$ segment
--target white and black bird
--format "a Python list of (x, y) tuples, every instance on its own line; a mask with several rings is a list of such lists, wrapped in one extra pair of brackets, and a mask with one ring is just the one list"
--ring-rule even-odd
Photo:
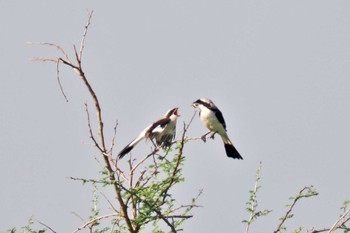
[[(200, 98), (192, 103), (192, 107), (197, 107), (199, 110), (199, 115), (202, 122), (209, 130), (213, 133), (212, 138), (217, 132), (222, 138), (227, 156), (236, 159), (243, 159), (242, 157), (233, 145), (227, 134), (226, 129), (226, 124), (223, 116), (221, 112), (217, 107), (210, 99), (204, 98)], [(203, 138), (203, 140), (205, 139), (206, 133)]]
[(155, 139), (155, 144), (164, 148), (171, 146), (172, 141), (175, 137), (176, 131), (176, 121), (179, 116), (178, 112), (178, 108), (174, 108), (167, 111), (164, 116), (144, 129), (137, 138), (136, 138), (131, 142), (123, 149), (119, 152), (118, 157), (120, 159), (124, 157), (128, 153), (135, 147), (137, 143), (144, 139), (150, 139), (154, 144), (153, 139)]

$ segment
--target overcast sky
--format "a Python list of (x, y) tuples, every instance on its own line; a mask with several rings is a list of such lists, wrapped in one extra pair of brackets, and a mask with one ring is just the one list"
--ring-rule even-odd
[[(195, 217), (184, 224), (184, 232), (243, 232), (244, 226), (241, 221), (249, 217), (245, 209), (249, 190), (253, 188), (255, 171), (260, 161), (263, 163), (259, 207), (274, 210), (270, 215), (257, 221), (251, 228), (251, 232), (272, 232), (291, 197), (306, 185), (313, 185), (321, 193), (318, 197), (301, 201), (295, 210), (295, 217), (286, 225), (289, 231), (298, 226), (323, 228), (331, 226), (339, 215), (342, 202), (350, 197), (349, 169), (350, 93), (350, 2), (346, 0), (306, 0), (281, 1), (244, 0), (216, 1), (190, 0), (108, 1), (70, 0), (52, 1), (42, 0), (20, 1), (0, 0), (0, 28), (1, 32), (0, 55), (0, 99), (1, 103), (0, 126), (0, 174), (2, 178), (0, 196), (0, 233), (11, 227), (21, 227), (31, 215), (60, 232), (71, 232), (82, 223), (71, 211), (87, 218), (91, 205), (91, 186), (71, 181), (67, 177), (97, 177), (100, 168), (93, 157), (99, 153), (91, 144), (87, 130), (84, 103), (92, 105), (84, 87), (73, 71), (61, 68), (61, 81), (70, 102), (65, 102), (57, 83), (55, 64), (29, 61), (34, 57), (57, 57), (57, 51), (52, 48), (30, 45), (26, 42), (49, 42), (59, 44), (71, 53), (74, 44), (78, 44), (87, 18), (86, 10), (94, 10), (92, 22), (87, 38), (83, 66), (101, 101), (107, 137), (112, 135), (114, 123), (117, 119), (119, 124), (115, 151), (120, 150), (146, 126), (172, 107), (179, 107), (181, 116), (178, 123), (188, 122), (194, 111), (190, 103), (201, 97), (211, 98), (224, 114), (229, 136), (243, 157), (243, 162), (227, 158), (220, 138), (205, 143), (198, 141), (189, 143), (185, 150), (186, 160), (184, 168), (185, 183), (177, 190), (180, 200), (188, 200), (204, 189), (198, 204), (205, 206), (194, 211)], [(189, 131), (189, 136), (199, 136), (207, 131), (196, 117)], [(149, 145), (141, 143), (137, 151), (141, 152), (149, 149)], [(101, 205), (108, 205), (102, 198)]]

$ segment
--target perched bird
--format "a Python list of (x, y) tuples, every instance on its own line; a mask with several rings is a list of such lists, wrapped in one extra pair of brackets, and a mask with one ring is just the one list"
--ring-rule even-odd
[(242, 157), (233, 145), (226, 132), (226, 126), (225, 121), (221, 112), (217, 107), (210, 99), (204, 98), (200, 98), (192, 103), (192, 106), (199, 109), (199, 115), (202, 122), (210, 131), (201, 138), (205, 141), (205, 136), (211, 132), (213, 133), (211, 137), (213, 138), (216, 133), (220, 135), (223, 141), (225, 148), (227, 156), (236, 159), (243, 159)]
[[(147, 138), (151, 140), (153, 144), (160, 146), (164, 148), (170, 146), (175, 136), (176, 130), (176, 122), (179, 115), (178, 112), (178, 108), (175, 108), (168, 110), (162, 118), (153, 123), (147, 127), (140, 133), (138, 137), (131, 142), (123, 149), (119, 152), (118, 157), (120, 159), (122, 158), (134, 148), (136, 144), (142, 140)], [(153, 142), (154, 138), (156, 143)]]

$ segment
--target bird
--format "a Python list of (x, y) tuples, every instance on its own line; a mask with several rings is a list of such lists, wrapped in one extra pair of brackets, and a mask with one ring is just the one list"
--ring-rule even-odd
[[(150, 139), (155, 146), (159, 146), (165, 148), (171, 146), (172, 141), (175, 137), (176, 131), (176, 123), (177, 119), (180, 115), (178, 113), (178, 108), (172, 108), (165, 113), (163, 117), (146, 127), (136, 138), (127, 145), (119, 152), (118, 157), (120, 159), (130, 152), (141, 140), (146, 139)], [(154, 144), (153, 139), (156, 139)]]
[(226, 125), (223, 115), (214, 103), (210, 99), (206, 98), (200, 98), (192, 103), (192, 106), (199, 109), (199, 113), (200, 119), (205, 126), (210, 130), (207, 134), (203, 135), (202, 138), (205, 142), (205, 136), (212, 132), (211, 138), (214, 138), (214, 136), (217, 132), (221, 136), (225, 149), (227, 156), (234, 159), (238, 159), (242, 160), (243, 158), (237, 150), (233, 145), (227, 134)]

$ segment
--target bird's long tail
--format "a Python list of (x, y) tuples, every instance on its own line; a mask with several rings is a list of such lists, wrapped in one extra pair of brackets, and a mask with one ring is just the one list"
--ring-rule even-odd
[(227, 135), (223, 135), (225, 136), (222, 136), (222, 141), (223, 139), (225, 149), (227, 156), (232, 158), (234, 159), (238, 159), (243, 160), (243, 158), (237, 150), (233, 145), (231, 141), (230, 140)]
[(127, 145), (120, 151), (118, 155), (118, 159), (121, 159), (127, 154), (135, 147), (137, 143), (141, 141), (143, 138), (144, 140), (144, 135), (141, 135), (135, 139)]

